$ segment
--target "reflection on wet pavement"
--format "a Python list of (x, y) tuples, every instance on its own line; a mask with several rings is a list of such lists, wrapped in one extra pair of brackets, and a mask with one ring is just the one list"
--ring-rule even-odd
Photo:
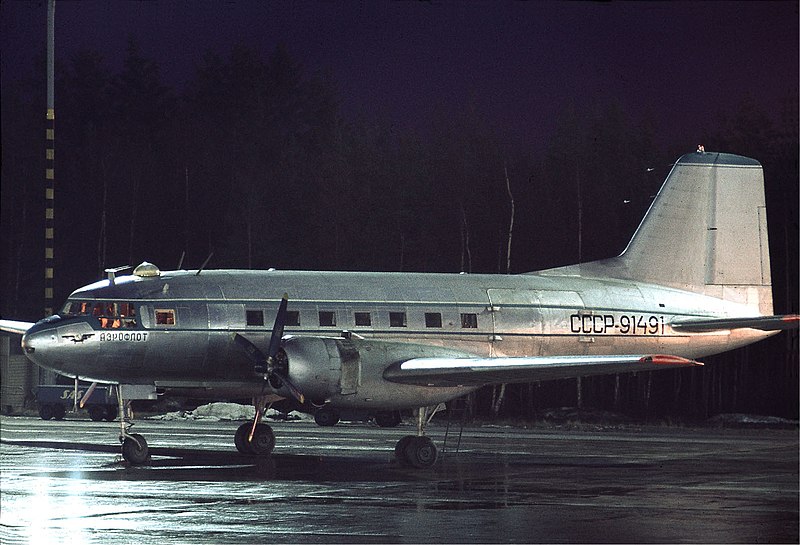
[[(649, 429), (645, 431), (566, 432), (507, 428), (472, 428), (465, 430), (460, 454), (449, 454), (433, 468), (422, 471), (402, 468), (391, 459), (395, 442), (411, 428), (388, 430), (363, 424), (341, 425), (326, 430), (306, 422), (273, 424), (279, 442), (273, 457), (265, 460), (236, 453), (231, 440), (238, 423), (142, 422), (136, 430), (147, 436), (153, 457), (150, 466), (134, 468), (120, 460), (116, 425), (86, 421), (44, 422), (34, 418), (2, 417), (0, 455), (0, 543), (107, 543), (428, 542), (798, 542), (798, 439), (796, 430), (721, 430)], [(431, 425), (431, 437), (440, 444), (443, 430)]]

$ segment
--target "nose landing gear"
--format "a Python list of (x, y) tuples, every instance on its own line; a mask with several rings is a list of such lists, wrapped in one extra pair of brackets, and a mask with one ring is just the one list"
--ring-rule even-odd
[(122, 448), (122, 455), (125, 461), (133, 466), (144, 465), (150, 460), (148, 445), (144, 437), (140, 434), (131, 434), (130, 431), (133, 425), (132, 419), (133, 415), (130, 404), (130, 400), (125, 402), (122, 395), (122, 387), (118, 384), (117, 389), (118, 408), (120, 416), (120, 434), (119, 438)]

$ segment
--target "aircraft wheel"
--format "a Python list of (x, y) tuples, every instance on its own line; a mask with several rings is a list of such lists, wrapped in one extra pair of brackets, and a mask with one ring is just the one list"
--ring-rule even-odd
[(395, 427), (400, 424), (401, 420), (401, 416), (399, 411), (383, 411), (375, 414), (375, 423), (380, 427)]
[(419, 469), (428, 468), (435, 464), (437, 457), (437, 450), (431, 439), (423, 436), (421, 437), (414, 437), (407, 445), (405, 449), (406, 458), (409, 464), (414, 467)]
[[(275, 438), (273, 430), (269, 425), (263, 424), (258, 424), (250, 444), (253, 454), (260, 455), (269, 455), (272, 451), (275, 445)], [(245, 442), (247, 437), (245, 435)]]
[(237, 430), (234, 437), (234, 442), (237, 449), (240, 453), (247, 454), (252, 454), (254, 453), (248, 441), (249, 434), (252, 424), (250, 423), (243, 423)]
[(64, 419), (66, 412), (66, 410), (63, 405), (57, 404), (51, 406), (53, 411), (53, 418), (59, 421)]
[(87, 408), (87, 410), (91, 420), (96, 422), (101, 421), (105, 417), (106, 413), (105, 408), (101, 406), (97, 405), (92, 405)]
[(406, 454), (406, 450), (409, 444), (416, 439), (416, 436), (408, 435), (401, 438), (396, 445), (395, 450), (395, 457), (398, 463), (403, 467), (407, 467), (411, 464)]
[(39, 406), (38, 410), (40, 418), (44, 420), (48, 420), (52, 419), (54, 415), (52, 406), (48, 404), (43, 404)]
[(334, 426), (339, 420), (339, 414), (335, 410), (325, 407), (318, 409), (315, 413), (314, 418), (316, 423), (320, 426), (327, 427)]
[(104, 419), (109, 422), (113, 421), (117, 418), (118, 414), (118, 407), (114, 405), (107, 405), (105, 409)]
[(122, 446), (122, 455), (125, 460), (132, 465), (141, 465), (147, 462), (149, 458), (149, 453), (147, 443), (143, 436), (139, 434), (132, 434), (124, 439)]

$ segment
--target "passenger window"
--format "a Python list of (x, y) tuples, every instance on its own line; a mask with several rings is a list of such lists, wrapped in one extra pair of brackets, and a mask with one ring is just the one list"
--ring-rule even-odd
[(336, 325), (335, 312), (331, 311), (319, 311), (319, 326), (331, 327)]
[(390, 323), (390, 327), (406, 327), (406, 312), (389, 312)]
[(299, 311), (287, 311), (286, 316), (286, 326), (300, 326), (300, 318)]
[(263, 311), (259, 310), (246, 310), (246, 326), (264, 326), (264, 320)]
[(363, 326), (367, 327), (371, 326), (371, 314), (368, 312), (354, 312), (355, 326)]
[(156, 309), (155, 311), (156, 325), (175, 325), (175, 309)]
[(425, 323), (426, 327), (431, 328), (442, 328), (442, 320), (441, 313), (425, 313)]
[(471, 313), (461, 313), (461, 328), (477, 328), (477, 314)]

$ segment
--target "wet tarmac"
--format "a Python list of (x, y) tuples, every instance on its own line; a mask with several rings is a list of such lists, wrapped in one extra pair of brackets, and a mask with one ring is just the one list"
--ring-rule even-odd
[[(274, 456), (266, 461), (236, 453), (232, 443), (237, 422), (192, 422), (140, 421), (133, 430), (144, 435), (151, 446), (152, 463), (145, 467), (130, 467), (119, 457), (118, 424), (85, 420), (43, 421), (35, 418), (3, 416), (0, 420), (0, 543), (160, 543), (440, 543), (463, 542), (502, 543), (735, 543), (798, 542), (798, 430), (737, 430), (658, 428), (593, 431), (528, 430), (504, 427), (467, 428), (457, 455), (452, 451), (428, 471), (402, 468), (393, 461), (394, 444), (401, 436), (414, 432), (411, 425), (387, 430), (363, 423), (321, 428), (310, 422), (273, 422), (277, 443)], [(441, 446), (445, 427), (433, 424), (428, 433)]]

